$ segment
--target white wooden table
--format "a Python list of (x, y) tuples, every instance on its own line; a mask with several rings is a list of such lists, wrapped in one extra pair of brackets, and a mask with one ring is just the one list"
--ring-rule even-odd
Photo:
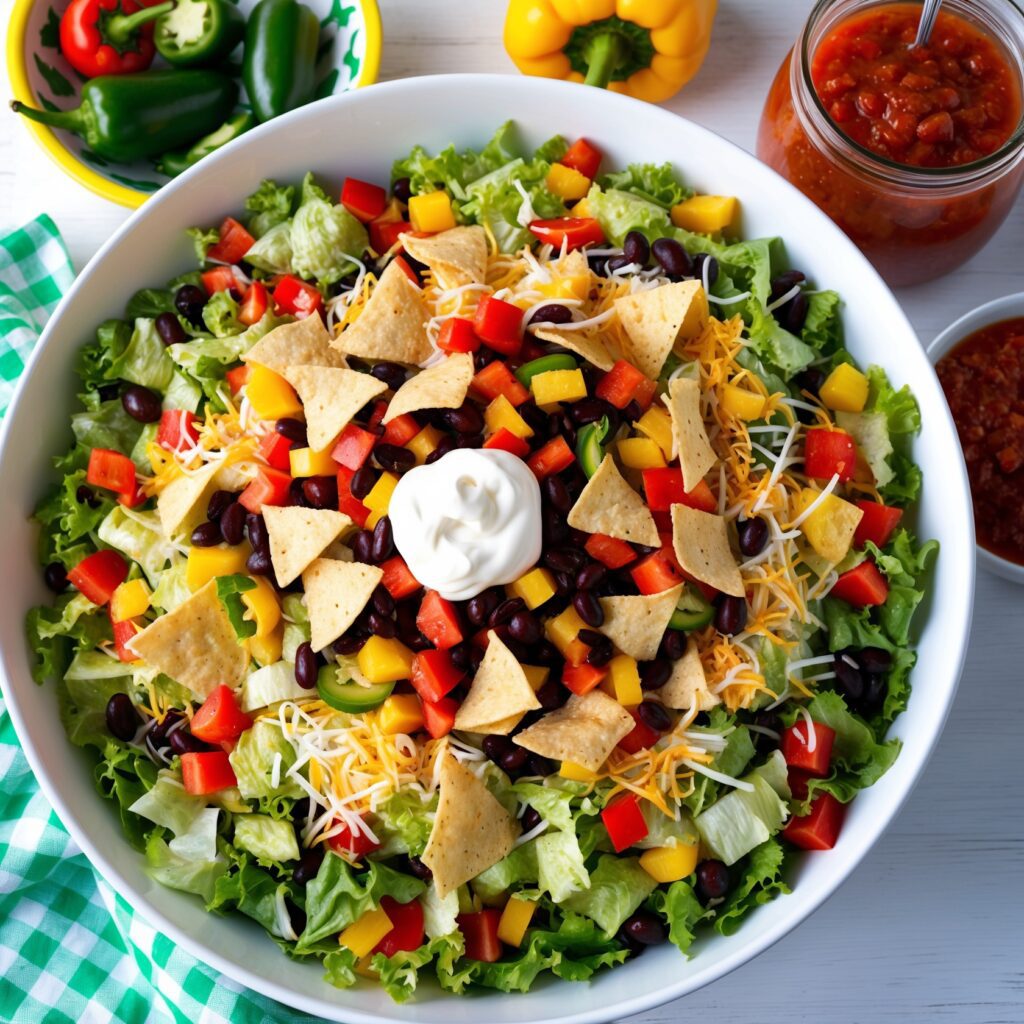
[[(960, 694), (927, 774), (894, 825), (841, 891), (808, 922), (756, 961), (689, 998), (632, 1019), (636, 1024), (701, 1019), (730, 1024), (821, 1024), (880, 1024), (903, 1021), (1014, 1024), (1024, 1021), (1024, 758), (1024, 591), (983, 572), (979, 575), (973, 637)], [(703, 72), (669, 107), (751, 149), (766, 87), (811, 7), (810, 0), (722, 0), (713, 45)], [(442, 72), (514, 71), (500, 44), (504, 4), (496, 0), (381, 0), (385, 41), (382, 79)], [(6, 112), (0, 135), (0, 227), (10, 227), (46, 210), (64, 233), (77, 267), (81, 267), (128, 214), (65, 179)], [(952, 277), (898, 293), (924, 344), (958, 315), (985, 301), (1024, 288), (1024, 200), (987, 249)], [(0, 12), (7, 13), (11, 0), (0, 0)]]

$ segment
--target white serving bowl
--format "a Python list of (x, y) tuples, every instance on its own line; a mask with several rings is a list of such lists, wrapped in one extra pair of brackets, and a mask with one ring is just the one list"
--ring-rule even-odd
[[(1024, 317), (1024, 292), (1019, 292), (986, 303), (963, 315), (939, 334), (928, 346), (927, 355), (934, 366), (961, 341), (971, 334), (983, 328), (1004, 320)], [(983, 567), (999, 576), (1018, 584), (1024, 584), (1024, 565), (1006, 560), (977, 543), (977, 557)]]
[[(259, 992), (315, 1015), (346, 1022), (414, 1021), (424, 1024), (609, 1021), (645, 1010), (716, 980), (770, 946), (818, 907), (857, 866), (905, 801), (936, 743), (955, 693), (969, 632), (974, 582), (973, 528), (967, 482), (952, 421), (932, 368), (892, 293), (849, 240), (805, 197), (744, 151), (663, 109), (599, 90), (541, 79), (465, 75), (404, 80), (319, 102), (253, 131), (165, 187), (126, 222), (83, 271), (47, 327), (6, 419), (0, 444), (0, 556), (7, 594), (0, 619), (0, 663), (9, 710), (43, 790), (96, 869), (151, 922), (198, 958)], [(673, 161), (697, 189), (742, 197), (746, 236), (784, 234), (792, 264), (810, 273), (819, 287), (838, 287), (850, 303), (846, 311), (847, 345), (862, 362), (884, 364), (896, 384), (910, 383), (922, 406), (924, 430), (913, 451), (925, 474), (923, 499), (914, 524), (922, 536), (939, 538), (943, 549), (920, 617), (920, 653), (913, 700), (893, 731), (905, 741), (902, 754), (883, 780), (854, 800), (836, 849), (804, 857), (791, 880), (794, 892), (754, 911), (734, 936), (707, 935), (688, 962), (667, 944), (586, 984), (546, 983), (524, 997), (486, 994), (456, 999), (426, 985), (413, 1003), (399, 1008), (369, 982), (344, 993), (324, 984), (318, 967), (290, 962), (257, 925), (242, 916), (207, 916), (196, 898), (163, 888), (145, 876), (142, 859), (123, 839), (112, 808), (95, 794), (88, 757), (63, 739), (53, 687), (38, 688), (29, 677), (23, 630), (25, 610), (47, 598), (35, 556), (35, 529), (27, 519), (47, 482), (49, 458), (68, 444), (75, 353), (103, 318), (121, 316), (126, 299), (138, 288), (161, 283), (195, 264), (186, 227), (218, 223), (267, 177), (297, 181), (310, 168), (335, 185), (346, 175), (386, 181), (392, 161), (415, 144), (478, 146), (508, 117), (519, 123), (527, 143), (536, 144), (556, 132), (590, 138), (605, 150), (608, 168), (634, 161)]]

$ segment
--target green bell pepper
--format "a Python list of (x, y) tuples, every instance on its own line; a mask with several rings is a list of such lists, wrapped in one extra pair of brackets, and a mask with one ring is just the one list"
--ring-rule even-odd
[(577, 362), (570, 354), (557, 353), (543, 356), (525, 363), (514, 371), (516, 377), (526, 388), (530, 387), (533, 378), (542, 373), (559, 370), (572, 370), (577, 368)]
[(242, 40), (245, 33), (245, 19), (238, 7), (229, 0), (177, 0), (175, 7), (157, 20), (154, 33), (154, 42), (157, 52), (169, 63), (178, 67), (214, 66), (228, 56)]
[(204, 157), (237, 138), (254, 125), (255, 121), (253, 115), (246, 110), (237, 114), (213, 132), (195, 142), (190, 148), (164, 154), (157, 164), (157, 170), (170, 177), (174, 177), (191, 167)]
[(676, 630), (685, 631), (690, 631), (702, 628), (710, 623), (714, 617), (714, 606), (691, 584), (686, 584), (669, 621), (669, 627)]
[(311, 101), (315, 92), (315, 69), (319, 39), (319, 22), (312, 10), (294, 0), (260, 0), (247, 19), (243, 66), (243, 79), (250, 103), (258, 121), (262, 123)]
[(588, 479), (594, 475), (602, 462), (605, 454), (603, 445), (610, 431), (610, 421), (606, 415), (601, 420), (585, 425), (577, 431), (576, 456)]

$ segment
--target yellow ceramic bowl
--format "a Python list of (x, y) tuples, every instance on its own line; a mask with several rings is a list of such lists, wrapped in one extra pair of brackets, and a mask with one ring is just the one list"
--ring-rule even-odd
[[(13, 98), (32, 106), (66, 109), (77, 106), (82, 79), (64, 59), (59, 50), (58, 29), (60, 16), (69, 0), (15, 0), (8, 28), (6, 54)], [(321, 20), (321, 45), (317, 71), (317, 98), (323, 98), (374, 83), (378, 75), (382, 41), (381, 20), (376, 0), (303, 0)], [(104, 198), (128, 207), (137, 207), (170, 179), (155, 169), (155, 161), (118, 164), (91, 152), (83, 140), (69, 133), (23, 119), (24, 127), (31, 132), (50, 157), (73, 179)], [(257, 0), (238, 0), (239, 8), (248, 15)]]

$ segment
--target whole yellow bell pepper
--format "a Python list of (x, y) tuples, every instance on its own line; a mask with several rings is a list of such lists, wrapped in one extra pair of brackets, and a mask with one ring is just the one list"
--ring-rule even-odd
[(505, 47), (518, 69), (525, 74), (583, 82), (652, 102), (663, 102), (680, 90), (698, 71), (709, 47), (717, 0), (510, 0), (503, 34)]

